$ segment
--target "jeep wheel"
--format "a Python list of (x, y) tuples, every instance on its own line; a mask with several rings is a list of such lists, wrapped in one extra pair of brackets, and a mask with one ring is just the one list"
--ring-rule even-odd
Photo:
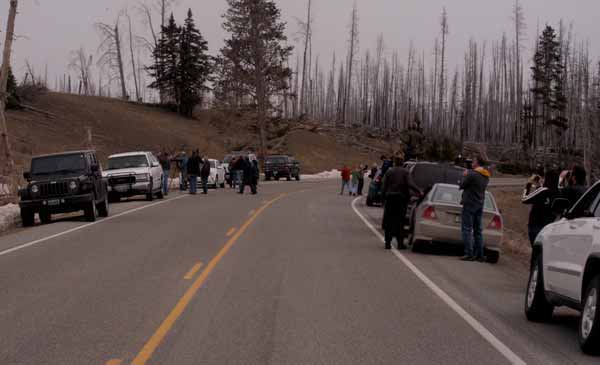
[(266, 181), (270, 181), (271, 180), (271, 176), (270, 175), (266, 175), (265, 178)]
[(547, 299), (545, 294), (542, 261), (542, 254), (540, 253), (533, 262), (530, 273), (525, 301), (525, 313), (528, 320), (534, 322), (546, 322), (552, 318), (554, 307)]
[(46, 211), (40, 211), (39, 214), (40, 220), (42, 224), (47, 224), (51, 223), (51, 213), (50, 213)]
[(103, 202), (98, 205), (98, 215), (101, 217), (108, 217), (109, 215), (109, 204), (107, 196), (106, 195), (103, 201)]
[(30, 227), (34, 225), (35, 221), (35, 214), (32, 210), (24, 208), (22, 208), (20, 212), (21, 219), (23, 227)]
[(580, 319), (578, 335), (580, 345), (583, 352), (590, 355), (596, 355), (600, 354), (600, 316), (598, 304), (598, 301), (600, 293), (600, 275), (595, 276), (586, 287), (583, 306), (583, 311)]
[(300, 181), (301, 179), (300, 173), (299, 172), (296, 176), (296, 181)]
[(287, 181), (291, 181), (292, 180), (292, 176), (290, 175), (289, 175), (286, 177)]
[(108, 200), (109, 198), (109, 203), (116, 203), (120, 202), (121, 198), (119, 194), (117, 193), (109, 193)]
[(84, 214), (85, 218), (88, 222), (92, 222), (96, 221), (97, 215), (97, 209), (95, 200), (93, 200), (93, 201), (87, 204), (88, 205), (84, 210)]

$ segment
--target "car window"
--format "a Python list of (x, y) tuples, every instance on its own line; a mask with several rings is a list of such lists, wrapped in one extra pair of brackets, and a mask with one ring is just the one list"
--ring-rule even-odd
[[(454, 204), (461, 205), (462, 192), (459, 190), (458, 186), (454, 187), (446, 186), (438, 186), (435, 191), (433, 195), (432, 201), (435, 202), (445, 204)], [(484, 210), (496, 211), (496, 207), (493, 201), (491, 194), (487, 191), (484, 204)]]
[(63, 155), (39, 157), (32, 160), (31, 167), (31, 175), (45, 175), (55, 173), (62, 173), (80, 172), (86, 169), (86, 154), (71, 154), (69, 155)]
[(588, 212), (594, 212), (597, 203), (599, 198), (600, 188), (600, 184), (596, 184), (593, 188), (587, 191), (571, 210), (568, 215), (572, 219), (580, 218), (585, 216)]
[(416, 185), (423, 190), (426, 190), (436, 184), (444, 183), (447, 184), (460, 184), (462, 177), (462, 170), (451, 166), (431, 164), (415, 164), (411, 170), (411, 174)]
[(271, 163), (278, 164), (283, 164), (287, 163), (287, 158), (283, 157), (270, 157), (266, 159), (266, 161)]
[(138, 168), (149, 167), (148, 159), (147, 159), (146, 155), (133, 155), (131, 156), (126, 156), (109, 158), (107, 170), (111, 170), (133, 168)]

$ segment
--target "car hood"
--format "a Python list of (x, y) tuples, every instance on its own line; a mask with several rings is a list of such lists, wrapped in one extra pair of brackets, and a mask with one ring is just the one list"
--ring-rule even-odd
[(33, 175), (31, 183), (40, 183), (52, 181), (57, 181), (77, 179), (81, 180), (85, 178), (86, 176), (80, 172), (76, 173), (65, 173), (45, 175)]
[(147, 167), (142, 167), (140, 168), (132, 168), (122, 169), (108, 170), (103, 172), (103, 176), (106, 177), (120, 176), (121, 175), (140, 174), (149, 173), (149, 168)]

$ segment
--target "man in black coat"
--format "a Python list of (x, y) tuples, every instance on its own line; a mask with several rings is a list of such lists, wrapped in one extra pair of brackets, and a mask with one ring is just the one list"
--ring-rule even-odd
[(412, 179), (408, 171), (402, 167), (402, 159), (396, 157), (394, 163), (396, 167), (389, 169), (384, 176), (383, 180), (382, 193), (384, 201), (384, 211), (382, 227), (385, 232), (385, 248), (389, 250), (393, 239), (396, 238), (398, 245), (398, 249), (405, 249), (404, 240), (404, 227), (407, 209), (410, 199), (411, 191), (421, 196), (422, 192)]
[(187, 168), (187, 174), (189, 178), (190, 182), (189, 190), (191, 194), (195, 195), (197, 191), (197, 180), (200, 173), (200, 164), (201, 162), (198, 151), (194, 151), (191, 157), (188, 161)]
[(210, 176), (211, 170), (210, 162), (206, 157), (202, 163), (202, 167), (200, 173), (201, 180), (203, 192), (206, 195), (208, 192), (208, 180)]
[(253, 185), (254, 175), (254, 170), (252, 162), (250, 161), (248, 157), (243, 157), (245, 158), (241, 158), (240, 169), (243, 173), (242, 181), (240, 185), (240, 189), (239, 193), (244, 195), (245, 187), (250, 186), (253, 194), (256, 194), (256, 185)]

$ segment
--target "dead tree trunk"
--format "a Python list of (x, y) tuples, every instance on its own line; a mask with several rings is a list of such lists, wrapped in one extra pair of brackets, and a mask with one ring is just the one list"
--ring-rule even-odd
[(131, 17), (127, 14), (129, 29), (129, 42), (131, 58), (133, 75), (134, 79), (136, 97), (136, 101), (140, 102), (140, 96), (138, 80), (134, 52), (134, 47), (133, 40), (134, 38), (132, 32), (132, 26)]

